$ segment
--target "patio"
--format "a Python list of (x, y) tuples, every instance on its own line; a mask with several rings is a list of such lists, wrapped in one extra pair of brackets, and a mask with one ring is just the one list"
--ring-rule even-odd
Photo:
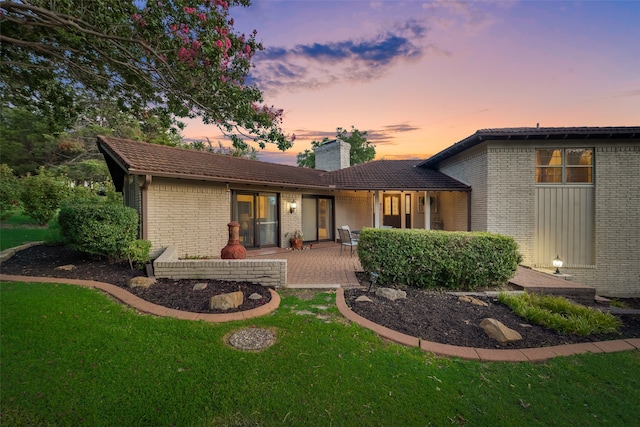
[[(247, 252), (247, 259), (287, 259), (287, 287), (294, 288), (331, 288), (360, 286), (354, 272), (363, 270), (356, 253), (352, 258), (349, 252), (349, 248), (344, 248), (341, 254), (341, 244), (330, 242), (324, 242), (305, 245), (303, 250), (291, 250), (279, 248), (269, 248)], [(559, 295), (584, 303), (592, 303), (595, 297), (595, 288), (580, 283), (562, 279), (550, 274), (519, 266), (515, 276), (508, 281), (514, 287), (532, 292)]]
[(298, 288), (332, 288), (358, 286), (359, 284), (355, 275), (355, 271), (363, 271), (357, 255), (350, 256), (348, 247), (341, 254), (341, 245), (333, 242), (325, 242), (305, 245), (303, 250), (290, 250), (278, 248), (271, 248), (252, 251), (247, 251), (247, 259), (287, 259), (287, 286)]

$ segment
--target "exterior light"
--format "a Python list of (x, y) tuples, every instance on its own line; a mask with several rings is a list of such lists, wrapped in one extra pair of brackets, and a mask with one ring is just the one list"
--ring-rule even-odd
[(563, 262), (559, 257), (557, 254), (556, 257), (552, 262), (553, 266), (556, 267), (556, 272), (555, 270), (554, 274), (560, 275), (561, 273), (559, 269), (560, 268), (563, 266)]
[(297, 203), (295, 201), (291, 201), (290, 204), (290, 213), (294, 213), (297, 208)]

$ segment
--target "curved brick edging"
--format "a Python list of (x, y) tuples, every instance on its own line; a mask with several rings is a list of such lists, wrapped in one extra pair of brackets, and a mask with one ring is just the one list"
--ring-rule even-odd
[(517, 349), (508, 349), (502, 350), (465, 347), (426, 341), (395, 331), (377, 324), (355, 313), (347, 306), (344, 296), (344, 288), (339, 288), (336, 292), (336, 304), (340, 312), (345, 318), (373, 331), (382, 337), (406, 346), (418, 347), (424, 351), (433, 353), (440, 356), (457, 357), (469, 360), (514, 362), (542, 362), (554, 357), (586, 353), (605, 353), (640, 349), (640, 338), (625, 339), (608, 341), (563, 345), (537, 348)]
[(134, 295), (122, 288), (108, 283), (86, 280), (59, 278), (6, 275), (0, 274), (0, 281), (8, 281), (34, 283), (49, 283), (68, 284), (99, 289), (106, 292), (123, 303), (128, 305), (141, 312), (164, 317), (172, 317), (185, 320), (200, 320), (215, 323), (244, 320), (266, 315), (279, 307), (280, 302), (280, 298), (279, 294), (270, 288), (271, 300), (263, 306), (250, 310), (239, 312), (219, 314), (199, 313), (194, 313), (172, 309), (151, 303)]

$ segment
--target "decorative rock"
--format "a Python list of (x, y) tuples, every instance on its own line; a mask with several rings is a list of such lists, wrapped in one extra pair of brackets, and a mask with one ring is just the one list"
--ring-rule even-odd
[(522, 336), (516, 331), (507, 327), (502, 323), (495, 319), (491, 318), (486, 318), (481, 321), (480, 326), (484, 331), (488, 335), (492, 338), (502, 343), (522, 340)]
[(319, 310), (324, 311), (328, 310), (329, 308), (328, 306), (320, 305), (314, 305), (313, 308), (315, 308)]
[(358, 302), (374, 302), (369, 297), (362, 295), (358, 297), (357, 297), (355, 301)]
[(248, 298), (252, 300), (257, 300), (265, 298), (261, 295), (257, 293), (252, 293)]
[(487, 307), (488, 305), (487, 303), (476, 298), (471, 296), (463, 295), (458, 298), (458, 300), (464, 302), (468, 302), (474, 305)]
[(399, 299), (406, 299), (406, 292), (404, 291), (391, 288), (376, 288), (376, 294), (377, 296), (386, 298), (392, 301)]
[(128, 285), (131, 288), (141, 287), (147, 289), (151, 287), (152, 285), (156, 283), (156, 279), (142, 276), (138, 276), (133, 278), (129, 280)]
[(211, 297), (210, 302), (210, 310), (227, 310), (232, 308), (236, 308), (242, 305), (244, 298), (244, 294), (240, 290), (235, 292), (218, 295)]
[(208, 284), (204, 282), (202, 282), (194, 284), (193, 289), (195, 291), (199, 291), (203, 290), (207, 288)]
[(69, 264), (70, 265), (65, 265), (59, 266), (54, 269), (58, 270), (70, 271), (74, 269), (75, 269), (75, 265)]

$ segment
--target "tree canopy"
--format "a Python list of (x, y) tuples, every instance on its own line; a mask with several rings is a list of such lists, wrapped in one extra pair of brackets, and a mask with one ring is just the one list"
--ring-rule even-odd
[[(336, 130), (336, 139), (339, 139), (350, 144), (350, 165), (365, 163), (374, 159), (376, 154), (375, 147), (366, 138), (367, 132), (361, 132), (352, 125), (350, 133), (345, 129), (338, 127)], [(321, 141), (311, 141), (312, 149), (307, 149), (303, 152), (297, 154), (297, 163), (299, 167), (315, 168), (315, 153), (313, 149), (318, 147), (330, 139), (326, 137)]]
[(263, 149), (267, 143), (274, 143), (282, 150), (289, 148), (292, 142), (281, 130), (282, 110), (264, 105), (261, 90), (246, 82), (254, 53), (263, 48), (256, 40), (256, 32), (247, 35), (236, 32), (228, 8), (235, 6), (249, 6), (249, 0), (205, 0), (197, 2), (186, 0), (56, 0), (5, 0), (0, 5), (0, 89), (3, 94), (3, 105), (36, 109), (60, 130), (66, 130), (87, 107), (85, 101), (94, 106), (97, 100), (115, 100), (118, 109), (142, 120), (149, 115), (157, 118), (165, 128), (182, 118), (201, 117), (204, 123), (216, 125), (231, 138), (235, 147), (245, 147), (247, 140), (254, 141)]

